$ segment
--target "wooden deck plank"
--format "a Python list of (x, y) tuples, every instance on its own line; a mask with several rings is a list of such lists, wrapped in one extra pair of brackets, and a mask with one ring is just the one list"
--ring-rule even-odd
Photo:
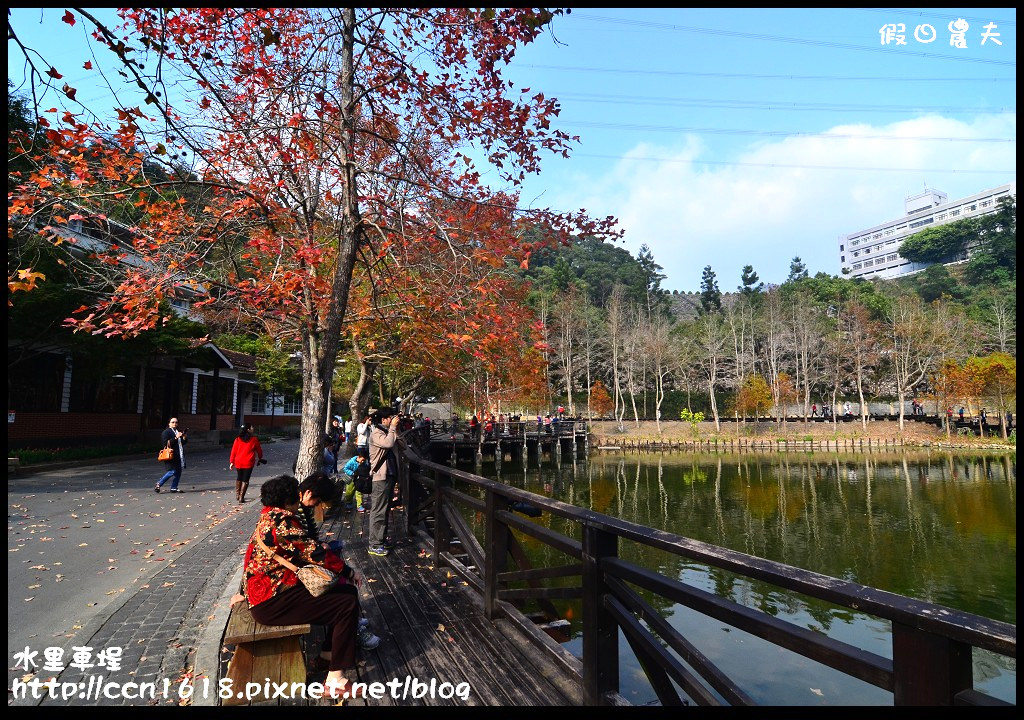
[[(395, 644), (400, 650), (406, 662), (407, 672), (410, 676), (423, 679), (437, 676), (435, 671), (426, 658), (417, 638), (410, 631), (412, 625), (402, 609), (395, 600), (394, 587), (389, 584), (386, 575), (382, 570), (386, 565), (379, 566), (373, 562), (373, 568), (367, 567), (367, 575), (377, 580), (373, 589), (374, 597), (380, 609)], [(424, 704), (435, 706), (449, 706), (453, 704), (451, 701), (438, 698), (423, 698)]]
[[(433, 565), (433, 555), (419, 556), (419, 545), (400, 549), (396, 559), (389, 563), (391, 569), (401, 565), (401, 571), (410, 581), (409, 587), (417, 586), (416, 599), (432, 627), (436, 621), (455, 642), (444, 644), (457, 666), (461, 663), (468, 667), (477, 668), (476, 677), (467, 679), (475, 690), (485, 687), (491, 689), (481, 693), (491, 704), (506, 705), (536, 705), (559, 704), (562, 696), (550, 688), (543, 696), (533, 692), (524, 692), (519, 686), (519, 668), (503, 663), (502, 658), (509, 648), (495, 648), (493, 640), (485, 641), (477, 633), (483, 629), (466, 625), (468, 619), (482, 620), (481, 611), (455, 583), (463, 582), (455, 576), (448, 578)], [(490, 651), (479, 650), (485, 643)], [(447, 583), (445, 588), (439, 587), (442, 582)]]
[[(369, 584), (364, 580), (360, 589), (360, 602), (363, 612), (370, 622), (369, 628), (381, 638), (381, 644), (373, 651), (360, 650), (361, 655), (364, 660), (359, 667), (360, 680), (368, 683), (377, 682), (385, 683), (395, 677), (402, 678), (409, 673), (407, 662), (393, 633), (387, 624)], [(389, 694), (380, 700), (372, 699), (362, 702), (373, 705), (397, 705)], [(421, 705), (421, 701), (410, 704)]]
[[(469, 588), (464, 585), (462, 580), (454, 574), (449, 578), (439, 573), (446, 573), (446, 568), (436, 570), (438, 583), (446, 582), (447, 586), (433, 595), (446, 617), (466, 618), (473, 617), (480, 621), (473, 624), (490, 639), (493, 649), (500, 657), (517, 658), (507, 665), (511, 678), (516, 678), (524, 668), (534, 668), (534, 676), (544, 681), (535, 689), (543, 701), (538, 704), (574, 704), (578, 702), (578, 693), (575, 701), (571, 692), (572, 683), (563, 671), (550, 662), (538, 649), (528, 646), (532, 652), (524, 653), (521, 647), (510, 642), (503, 631), (483, 617), (482, 599)], [(428, 557), (420, 559), (420, 563), (432, 565), (434, 559), (429, 547), (424, 547)], [(430, 539), (420, 536), (421, 545), (425, 545)], [(476, 640), (477, 636), (473, 634), (471, 639)]]
[(410, 626), (409, 631), (415, 635), (433, 667), (438, 672), (436, 676), (439, 682), (449, 682), (455, 685), (461, 682), (469, 682), (473, 692), (467, 705), (505, 705), (508, 699), (500, 690), (500, 684), (494, 683), (491, 677), (482, 674), (482, 669), (476, 658), (468, 653), (465, 643), (459, 643), (455, 638), (458, 634), (452, 632), (459, 621), (442, 613), (432, 588), (422, 582), (420, 574), (426, 571), (417, 563), (419, 549), (408, 545), (399, 547), (381, 564), (386, 564), (390, 571), (390, 577), (401, 577), (403, 592), (395, 596), (409, 617), (415, 616), (424, 620)]

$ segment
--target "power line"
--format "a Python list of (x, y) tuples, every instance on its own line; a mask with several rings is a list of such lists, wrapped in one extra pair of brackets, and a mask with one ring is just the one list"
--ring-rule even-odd
[(625, 103), (655, 105), (714, 107), (783, 110), (891, 112), (931, 112), (986, 113), (999, 114), (1015, 112), (1015, 107), (999, 108), (939, 106), (881, 105), (764, 101), (723, 100), (704, 98), (680, 98), (579, 93), (554, 91), (550, 94), (560, 99), (571, 99), (581, 102), (591, 102), (620, 104)]
[(573, 17), (579, 17), (584, 19), (615, 24), (711, 35), (815, 46), (827, 48), (887, 53), (903, 56), (912, 56), (935, 59), (1015, 67), (1016, 62), (982, 58), (975, 58), (959, 55), (948, 55), (915, 51), (904, 48), (898, 50), (887, 46), (879, 47), (856, 45), (827, 41), (716, 29), (637, 20), (614, 18), (574, 13)]
[(747, 135), (759, 135), (773, 137), (791, 137), (833, 139), (862, 139), (883, 140), (999, 143), (1014, 143), (1016, 138), (993, 138), (943, 137), (903, 135), (872, 135), (806, 132), (798, 131), (772, 131), (741, 129), (709, 128), (609, 123), (594, 121), (562, 121), (558, 125), (611, 129), (675, 132), (690, 132), (702, 134)]
[(874, 167), (802, 165), (798, 164), (737, 162), (671, 158), (661, 158), (579, 153), (573, 153), (572, 157), (585, 157), (602, 159), (647, 161), (654, 162), (681, 163), (697, 165), (733, 166), (817, 170), (865, 171), (876, 172), (894, 172), (972, 174), (992, 174), (1015, 175), (1016, 169), (982, 170), (972, 170), (937, 168), (924, 169), (916, 168), (892, 168)]
[(1016, 78), (974, 77), (932, 77), (882, 76), (851, 76), (733, 73), (632, 69), (620, 68), (605, 68), (535, 64), (522, 64), (514, 67), (519, 68), (544, 69), (566, 71), (630, 74), (745, 79), (760, 80), (764, 79), (834, 81), (886, 81), (919, 83), (921, 82), (1016, 82)]
[[(919, 10), (913, 10), (898, 8), (855, 8), (861, 11), (891, 14), (896, 13), (921, 17), (953, 20), (962, 18), (972, 23), (991, 22), (992, 18), (969, 17), (958, 15), (947, 15), (932, 13), (926, 13)], [(1016, 27), (1015, 21), (1005, 21), (997, 24), (1001, 27)]]

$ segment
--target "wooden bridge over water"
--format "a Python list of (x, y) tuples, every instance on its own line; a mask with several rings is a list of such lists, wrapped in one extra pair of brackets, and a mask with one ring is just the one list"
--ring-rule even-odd
[(521, 421), (496, 422), (489, 432), (482, 425), (473, 430), (467, 422), (455, 420), (432, 422), (429, 431), (429, 449), (423, 452), (433, 459), (454, 464), (461, 462), (486, 462), (521, 461), (525, 463), (531, 458), (541, 458), (545, 456), (557, 459), (586, 453), (589, 442), (589, 427), (585, 420), (574, 418), (554, 419), (550, 425), (535, 422)]
[[(423, 680), (471, 684), (472, 698), (386, 698), (369, 704), (416, 705), (627, 705), (620, 690), (620, 632), (662, 705), (756, 705), (755, 693), (734, 680), (710, 648), (698, 647), (665, 619), (656, 606), (677, 605), (815, 663), (891, 693), (893, 705), (1008, 705), (974, 688), (972, 655), (977, 649), (1016, 659), (1016, 626), (740, 553), (569, 505), (426, 459), (431, 438), (419, 431), (411, 433), (399, 480), (403, 507), (392, 514), (396, 551), (384, 559), (365, 554), (368, 515), (334, 510), (325, 519), (324, 530), (346, 541), (345, 553), (367, 578), (361, 589), (363, 609), (384, 641), (375, 651), (361, 652), (360, 681), (383, 682), (408, 675)], [(730, 598), (722, 597), (625, 559), (639, 553), (666, 553), (793, 594), (867, 615), (891, 627), (891, 647), (862, 649), (820, 629), (816, 632)], [(555, 640), (568, 631), (582, 635), (582, 657), (573, 656)], [(534, 567), (524, 549), (528, 543), (545, 547), (555, 562)], [(578, 600), (581, 617), (560, 618), (555, 601)], [(529, 518), (513, 510), (525, 504), (539, 511)], [(552, 528), (551, 518), (567, 521), (563, 533)], [(308, 679), (323, 681), (325, 671)]]

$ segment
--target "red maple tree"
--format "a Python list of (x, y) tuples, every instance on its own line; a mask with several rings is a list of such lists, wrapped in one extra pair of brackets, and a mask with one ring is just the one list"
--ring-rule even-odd
[[(542, 151), (567, 155), (574, 139), (551, 125), (559, 111), (556, 99), (512, 87), (501, 73), (521, 45), (534, 41), (561, 11), (524, 8), (324, 9), (137, 8), (119, 10), (124, 26), (111, 29), (85, 8), (66, 12), (63, 22), (88, 22), (94, 38), (109, 50), (119, 73), (141, 93), (141, 103), (119, 101), (117, 121), (108, 126), (88, 121), (84, 110), (41, 119), (47, 143), (26, 153), (34, 168), (19, 177), (9, 199), (9, 227), (38, 230), (47, 241), (67, 245), (60, 228), (77, 215), (91, 222), (111, 216), (128, 217), (132, 235), (78, 249), (108, 292), (69, 321), (81, 330), (113, 336), (141, 332), (165, 320), (160, 301), (188, 289), (211, 306), (236, 309), (297, 340), (302, 357), (303, 398), (298, 475), (318, 469), (332, 375), (342, 336), (357, 258), (390, 255), (398, 262), (431, 232), (442, 235), (452, 216), (427, 219), (426, 212), (444, 198), (464, 219), (472, 208), (502, 207), (511, 228), (486, 244), (493, 256), (523, 261), (531, 250), (521, 229), (528, 222), (541, 242), (553, 242), (578, 233), (611, 234), (611, 218), (595, 224), (583, 214), (519, 209), (516, 193), (495, 193), (482, 184), (477, 162), (486, 164), (512, 189), (538, 170)], [(26, 52), (33, 79), (75, 101), (75, 90)], [(454, 328), (445, 336), (470, 337), (485, 355), (488, 340)], [(411, 283), (395, 297), (402, 301), (422, 302)], [(483, 298), (496, 286), (493, 277), (478, 284)]]

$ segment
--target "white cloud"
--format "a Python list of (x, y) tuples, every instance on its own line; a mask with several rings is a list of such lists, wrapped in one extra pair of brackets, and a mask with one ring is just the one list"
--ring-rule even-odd
[[(578, 177), (547, 202), (562, 208), (585, 207), (595, 216), (615, 215), (625, 231), (624, 246), (633, 253), (645, 242), (668, 277), (664, 285), (670, 289), (697, 290), (703, 266), (711, 264), (723, 290), (735, 289), (743, 265), (751, 263), (764, 281), (782, 282), (793, 256), (800, 255), (811, 272), (839, 273), (837, 237), (901, 216), (905, 197), (928, 186), (946, 192), (951, 200), (1015, 180), (1015, 143), (957, 142), (919, 138), (1016, 138), (1016, 114), (981, 116), (968, 123), (938, 116), (926, 116), (881, 126), (841, 125), (829, 131), (845, 138), (797, 137), (754, 143), (738, 154), (733, 161), (752, 165), (699, 165), (705, 148), (697, 137), (687, 137), (681, 148), (639, 144), (602, 177)], [(816, 170), (800, 166), (950, 169), (942, 173), (885, 172), (877, 170)], [(1010, 170), (1005, 174), (970, 174), (963, 170)], [(878, 135), (907, 137), (903, 140), (881, 139)], [(638, 158), (660, 158), (659, 163)]]

